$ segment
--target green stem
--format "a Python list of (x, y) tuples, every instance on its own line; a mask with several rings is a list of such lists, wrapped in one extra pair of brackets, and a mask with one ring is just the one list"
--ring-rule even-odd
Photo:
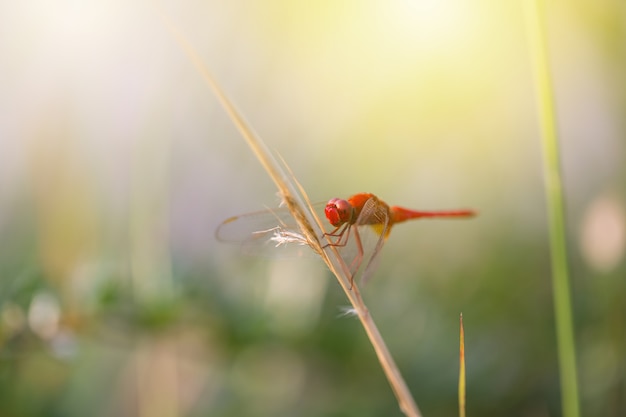
[(560, 169), (558, 138), (553, 91), (546, 41), (544, 9), (545, 5), (542, 0), (526, 0), (526, 17), (531, 57), (535, 78), (535, 84), (543, 147), (544, 176), (550, 238), (555, 314), (563, 415), (567, 417), (579, 417), (578, 387), (575, 348), (567, 257), (564, 212), (563, 191)]

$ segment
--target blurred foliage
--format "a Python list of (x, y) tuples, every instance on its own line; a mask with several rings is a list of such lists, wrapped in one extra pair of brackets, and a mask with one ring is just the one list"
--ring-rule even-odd
[[(276, 204), (275, 190), (180, 49), (161, 24), (152, 3), (114, 1), (99, 4), (6, 2), (0, 5), (0, 211), (0, 416), (365, 416), (400, 415), (397, 404), (359, 322), (344, 313), (344, 295), (318, 260), (250, 257), (213, 239), (214, 228), (226, 217)], [(372, 191), (389, 203), (421, 209), (470, 207), (480, 211), (476, 219), (460, 222), (417, 222), (396, 227), (383, 251), (378, 271), (363, 290), (366, 302), (425, 417), (457, 415), (458, 315), (464, 314), (467, 369), (467, 415), (557, 416), (561, 414), (539, 140), (521, 5), (515, 2), (395, 1), (383, 3), (317, 2), (314, 6), (282, 1), (163, 3), (163, 9), (182, 30), (261, 136), (285, 159), (314, 201)], [(626, 16), (620, 1), (551, 3), (548, 13), (567, 201), (575, 325), (583, 415), (620, 416), (626, 414), (625, 212)]]

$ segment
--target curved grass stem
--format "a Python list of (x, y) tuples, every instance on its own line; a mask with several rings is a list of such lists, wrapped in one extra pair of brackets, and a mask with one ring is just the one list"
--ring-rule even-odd
[(360, 294), (356, 283), (352, 283), (350, 268), (345, 263), (334, 245), (328, 244), (329, 240), (323, 244), (317, 236), (324, 236), (325, 230), (312, 207), (304, 190), (284, 162), (280, 163), (273, 156), (259, 136), (253, 130), (219, 86), (193, 47), (164, 14), (160, 13), (164, 23), (201, 75), (231, 119), (277, 187), (284, 202), (299, 225), (300, 231), (310, 247), (319, 254), (338, 280), (365, 330), (386, 376), (404, 414), (411, 417), (421, 417), (420, 412)]

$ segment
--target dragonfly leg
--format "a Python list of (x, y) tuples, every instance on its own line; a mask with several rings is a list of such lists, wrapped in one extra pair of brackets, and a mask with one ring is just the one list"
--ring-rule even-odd
[(354, 230), (355, 240), (357, 248), (357, 254), (353, 259), (349, 267), (350, 279), (350, 289), (352, 289), (354, 278), (362, 262), (364, 253), (359, 233), (357, 228), (352, 229), (352, 224), (347, 223), (340, 226), (328, 233), (324, 233), (324, 236), (328, 236), (337, 238), (334, 242), (327, 243), (323, 248), (330, 246), (339, 247), (344, 247), (348, 244), (350, 232), (350, 230)]
[[(337, 239), (333, 242), (328, 243), (322, 247), (324, 248), (330, 246), (341, 247), (346, 246), (348, 240), (349, 232), (351, 226), (348, 222), (336, 228), (332, 231), (328, 233), (324, 233), (323, 237), (324, 236), (335, 237)], [(344, 240), (345, 235), (345, 241), (341, 241)]]

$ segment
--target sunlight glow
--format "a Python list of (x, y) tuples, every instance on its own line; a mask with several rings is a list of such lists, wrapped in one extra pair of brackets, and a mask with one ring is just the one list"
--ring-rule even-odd
[(455, 0), (438, 1), (434, 0), (406, 0), (397, 3), (396, 11), (398, 23), (411, 41), (417, 42), (423, 47), (436, 49), (449, 45), (460, 38), (468, 29), (469, 20), (472, 16), (462, 2)]

